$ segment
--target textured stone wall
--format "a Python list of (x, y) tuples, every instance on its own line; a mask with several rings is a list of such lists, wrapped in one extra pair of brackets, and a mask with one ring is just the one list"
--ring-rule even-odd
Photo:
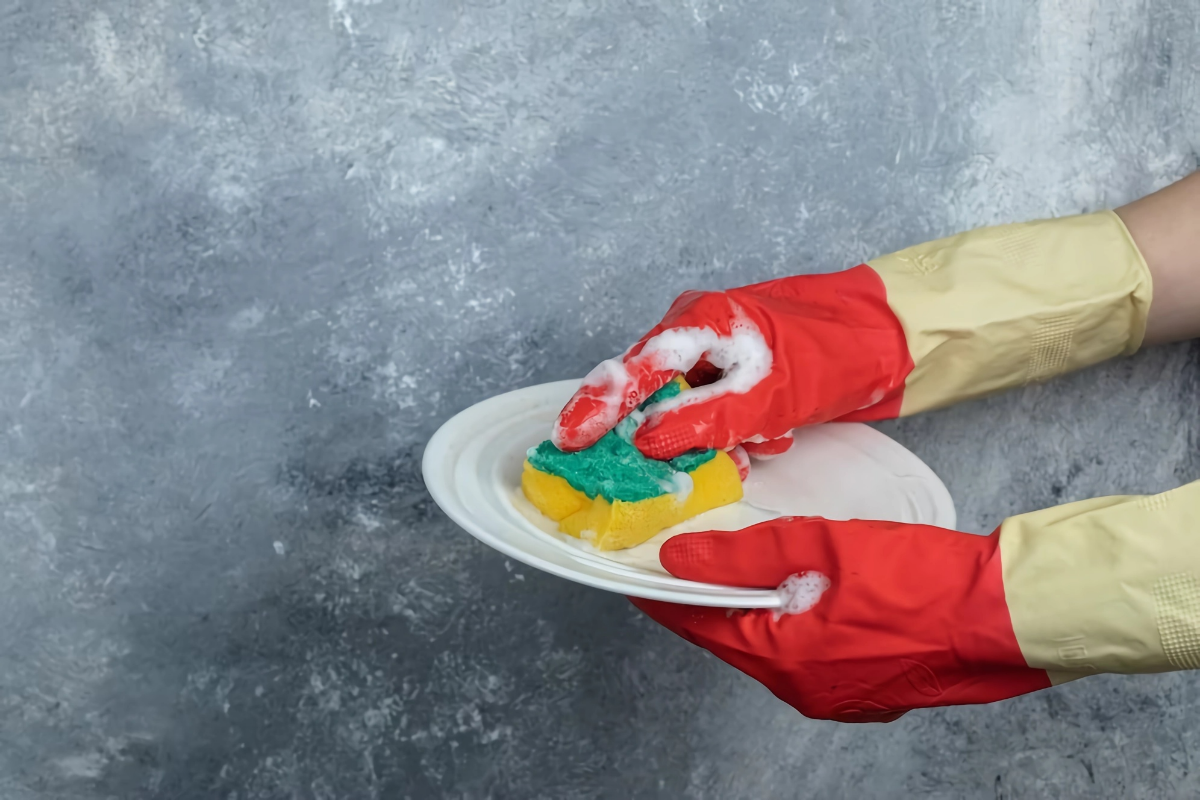
[[(536, 573), (487, 550), (442, 517), (423, 488), (418, 465), (425, 440), (451, 414), (500, 391), (581, 374), (650, 327), (682, 289), (724, 287), (792, 273), (835, 270), (904, 245), (976, 226), (1118, 205), (1197, 168), (1200, 133), (1200, 9), (1190, 0), (1139, 3), (832, 0), (337, 0), (306, 2), (10, 0), (0, 4), (0, 796), (7, 798), (335, 798), (1196, 797), (1197, 677), (1095, 678), (991, 707), (916, 712), (889, 726), (848, 727), (805, 720), (743, 676), (638, 616), (625, 600)], [(1010, 513), (1100, 494), (1161, 490), (1200, 477), (1200, 348), (1178, 345), (984, 402), (881, 427), (930, 462), (954, 492), (963, 528), (985, 532)]]

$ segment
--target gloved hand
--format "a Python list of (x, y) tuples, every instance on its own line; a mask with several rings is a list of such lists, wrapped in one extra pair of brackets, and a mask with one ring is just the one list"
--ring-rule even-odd
[(651, 408), (634, 441), (651, 458), (668, 459), (694, 448), (729, 449), (751, 439), (748, 449), (762, 451), (766, 440), (782, 439), (785, 450), (793, 427), (832, 419), (885, 402), (881, 416), (893, 415), (892, 403), (912, 366), (901, 325), (887, 304), (883, 282), (869, 267), (861, 266), (842, 273), (787, 278), (723, 292), (687, 292), (676, 300), (664, 319), (619, 360), (606, 361), (591, 373), (560, 417), (552, 438), (560, 449), (575, 450), (589, 446), (669, 380), (682, 373), (695, 389)]
[(1200, 668), (1200, 496), (1199, 481), (1160, 496), (1093, 499), (1010, 518), (987, 537), (919, 525), (863, 521), (834, 522), (816, 518), (791, 518), (765, 522), (742, 531), (683, 534), (666, 541), (659, 555), (664, 568), (679, 578), (744, 587), (772, 588), (796, 574), (809, 589), (811, 609), (783, 616), (768, 610), (737, 611), (636, 600), (634, 604), (658, 622), (765, 684), (773, 693), (809, 717), (845, 721), (891, 721), (913, 708), (992, 702), (1100, 672), (1133, 673)]
[(884, 723), (918, 707), (991, 702), (1050, 686), (1046, 672), (1028, 667), (1017, 642), (1005, 601), (998, 535), (985, 537), (921, 525), (866, 521), (836, 522), (814, 517), (768, 521), (742, 531), (683, 534), (668, 540), (659, 553), (662, 564), (672, 574), (683, 579), (749, 588), (777, 588), (792, 574), (821, 582), (828, 587), (808, 612), (781, 615), (771, 610), (736, 611), (635, 599), (634, 604), (659, 623), (765, 684), (774, 694), (810, 718)]
[(786, 448), (792, 427), (836, 419), (879, 419), (915, 413), (1050, 377), (1137, 350), (1144, 335), (1151, 290), (1147, 267), (1119, 217), (1111, 212), (977, 230), (903, 250), (841, 273), (792, 277), (723, 292), (687, 293), (678, 298), (662, 322), (622, 356), (597, 366), (561, 413), (551, 438), (563, 451), (588, 447), (675, 375), (684, 374), (696, 389), (649, 409), (634, 441), (647, 456), (668, 459), (692, 448), (730, 448), (747, 441), (749, 451), (778, 452)]

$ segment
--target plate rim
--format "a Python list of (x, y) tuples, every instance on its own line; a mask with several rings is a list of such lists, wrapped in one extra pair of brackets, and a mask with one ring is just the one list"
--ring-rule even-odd
[[(427, 442), (422, 457), (422, 476), (426, 490), (443, 513), (474, 538), (509, 558), (536, 569), (579, 584), (624, 595), (682, 604), (732, 608), (779, 608), (779, 593), (773, 589), (751, 589), (696, 582), (685, 591), (676, 587), (624, 586), (609, 578), (555, 563), (492, 534), (469, 513), (469, 509), (453, 494), (453, 480), (445, 480), (446, 470), (454, 467), (454, 434), (465, 418), (479, 414), (484, 407), (525, 394), (545, 393), (577, 387), (583, 379), (563, 379), (518, 388), (492, 396), (461, 410), (444, 422)], [(951, 528), (956, 524), (956, 508), (946, 485), (927, 464), (901, 443), (884, 433), (861, 423), (825, 423), (851, 425), (869, 431), (893, 450), (916, 462), (932, 483), (935, 505), (939, 512), (949, 514)]]

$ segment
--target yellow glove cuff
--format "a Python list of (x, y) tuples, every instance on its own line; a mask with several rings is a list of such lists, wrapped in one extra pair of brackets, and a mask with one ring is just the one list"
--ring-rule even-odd
[(1000, 543), (1006, 599), (1018, 643), (1030, 667), (1046, 669), (1056, 683), (1097, 672), (1140, 673), (1200, 668), (1200, 481), (1163, 494), (1145, 497), (1113, 497), (1077, 502), (1010, 518), (1001, 525)]
[(1138, 350), (1142, 342), (1152, 293), (1150, 272), (1121, 220), (1114, 212), (1108, 212), (981, 229), (913, 247), (868, 262), (885, 283), (889, 304), (901, 322), (915, 366), (906, 383), (901, 415), (908, 415), (1038, 381)]

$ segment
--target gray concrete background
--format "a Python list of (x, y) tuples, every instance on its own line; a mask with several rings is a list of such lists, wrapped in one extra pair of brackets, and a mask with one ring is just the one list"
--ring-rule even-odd
[[(848, 266), (870, 256), (969, 227), (1117, 205), (1197, 168), (1200, 139), (1200, 9), (1190, 0), (1149, 3), (830, 0), (335, 0), (310, 2), (4, 0), (0, 23), (0, 798), (334, 798), (1191, 797), (1200, 794), (1196, 675), (1093, 679), (998, 705), (915, 713), (889, 726), (845, 726), (804, 720), (753, 682), (641, 618), (622, 600), (510, 564), (451, 525), (425, 494), (418, 468), (424, 441), (451, 414), (500, 391), (580, 374), (651, 326), (678, 292)], [(1010, 513), (1095, 495), (1162, 490), (1200, 477), (1200, 348), (1177, 345), (1040, 387), (883, 427), (926, 459), (949, 483), (965, 529), (985, 532)]]

